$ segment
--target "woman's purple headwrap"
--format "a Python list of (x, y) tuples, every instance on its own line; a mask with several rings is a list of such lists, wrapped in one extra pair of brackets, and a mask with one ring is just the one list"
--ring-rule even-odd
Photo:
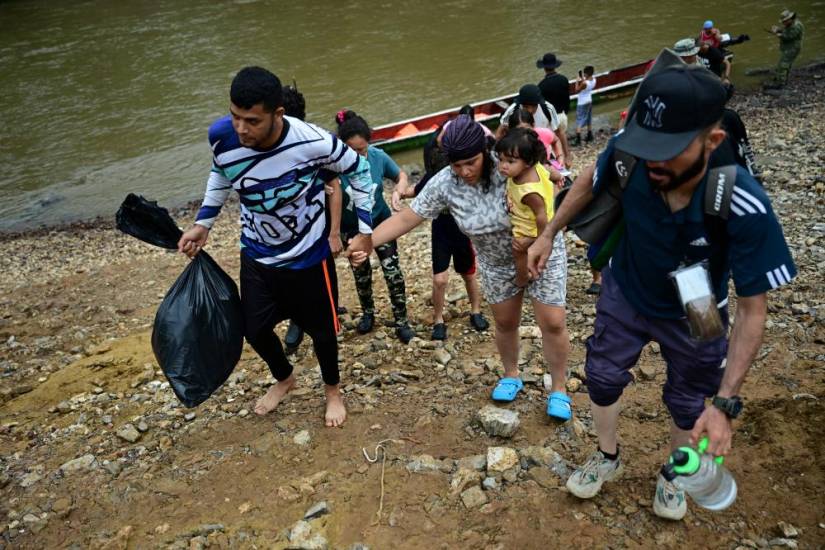
[(458, 115), (447, 127), (442, 138), (441, 145), (450, 162), (455, 162), (473, 157), (485, 150), (486, 142), (486, 137), (481, 125), (468, 115)]

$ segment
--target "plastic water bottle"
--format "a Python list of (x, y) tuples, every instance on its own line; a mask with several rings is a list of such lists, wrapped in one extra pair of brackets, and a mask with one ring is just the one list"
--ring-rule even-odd
[(737, 495), (737, 486), (735, 480), (728, 470), (722, 465), (723, 457), (715, 457), (704, 452), (707, 446), (706, 437), (700, 443), (697, 449), (689, 447), (682, 447), (674, 451), (670, 456), (669, 463), (664, 466), (662, 470), (664, 477), (686, 492), (696, 504), (704, 508), (714, 511), (724, 510), (733, 504)]

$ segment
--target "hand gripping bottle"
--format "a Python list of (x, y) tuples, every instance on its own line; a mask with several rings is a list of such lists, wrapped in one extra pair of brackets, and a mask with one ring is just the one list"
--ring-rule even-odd
[(715, 457), (705, 452), (708, 442), (707, 438), (703, 438), (696, 449), (689, 447), (681, 447), (672, 453), (668, 463), (662, 467), (662, 473), (665, 478), (687, 493), (695, 503), (704, 508), (714, 511), (724, 510), (734, 503), (737, 495), (737, 485), (731, 474), (722, 464), (724, 457)]

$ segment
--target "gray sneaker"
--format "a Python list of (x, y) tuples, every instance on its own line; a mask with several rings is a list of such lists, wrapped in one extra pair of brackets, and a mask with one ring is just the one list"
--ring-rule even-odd
[(672, 520), (680, 520), (685, 516), (687, 509), (687, 505), (684, 491), (679, 489), (672, 483), (668, 481), (659, 473), (657, 480), (655, 495), (653, 501), (653, 510), (656, 515), (662, 518)]
[(586, 463), (575, 471), (566, 482), (567, 491), (580, 498), (587, 499), (594, 497), (600, 490), (604, 482), (617, 479), (623, 471), (623, 467), (620, 456), (613, 460), (606, 459), (599, 449), (588, 458)]

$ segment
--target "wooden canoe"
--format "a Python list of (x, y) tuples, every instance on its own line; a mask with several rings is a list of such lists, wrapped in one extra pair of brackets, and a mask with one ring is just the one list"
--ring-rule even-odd
[[(373, 128), (371, 144), (378, 146), (388, 153), (393, 153), (423, 147), (436, 129), (443, 123), (457, 115), (460, 107), (456, 107), (437, 112), (380, 126)], [(593, 93), (593, 102), (597, 103), (631, 95), (643, 77), (652, 60), (596, 74), (597, 81)], [(500, 116), (515, 99), (517, 94), (511, 94), (470, 104), (475, 108), (476, 120), (492, 128), (497, 127)], [(570, 81), (571, 98), (570, 113), (574, 113), (578, 95), (574, 93), (574, 81)]]

